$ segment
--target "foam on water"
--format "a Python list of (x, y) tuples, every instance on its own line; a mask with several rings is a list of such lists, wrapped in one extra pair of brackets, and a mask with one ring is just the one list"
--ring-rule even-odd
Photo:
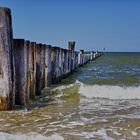
[(140, 86), (136, 87), (123, 87), (117, 86), (101, 85), (86, 85), (82, 83), (81, 84), (81, 85), (79, 89), (79, 93), (83, 96), (85, 96), (87, 98), (100, 98), (115, 99), (140, 99)]
[(10, 134), (2, 132), (0, 132), (0, 140), (63, 140), (65, 139), (61, 136), (57, 134), (55, 134), (51, 136), (47, 137), (40, 134), (35, 133), (25, 134)]
[[(78, 93), (83, 96), (87, 98), (98, 98), (115, 99), (140, 99), (140, 86), (136, 86), (132, 87), (133, 86), (125, 87), (118, 86), (106, 85), (87, 85), (77, 80), (75, 83), (67, 85), (60, 86), (55, 88), (55, 89), (52, 90), (56, 91), (54, 90), (59, 90), (60, 92), (61, 93), (56, 96), (59, 97), (64, 96), (64, 95), (63, 90), (67, 88), (71, 88), (75, 85), (77, 85), (79, 89)], [(62, 92), (63, 94), (61, 94)]]
[(107, 133), (105, 129), (99, 129), (101, 130), (90, 132), (82, 132), (78, 133), (76, 132), (66, 133), (69, 135), (78, 136), (85, 137), (83, 138), (87, 139), (96, 138), (94, 139), (98, 138), (101, 139), (99, 138), (106, 140), (114, 140), (114, 139), (107, 135)]
[(93, 138), (100, 137), (105, 140), (114, 140), (114, 139), (108, 136), (106, 130), (105, 129), (101, 129), (96, 132), (85, 132), (83, 133), (86, 139), (87, 138), (90, 139), (88, 138)]
[(76, 84), (81, 84), (81, 82), (77, 80), (76, 81), (76, 82), (72, 84), (64, 85), (59, 86), (55, 88), (53, 88), (53, 91), (58, 90), (64, 90), (65, 88), (69, 88), (75, 85)]

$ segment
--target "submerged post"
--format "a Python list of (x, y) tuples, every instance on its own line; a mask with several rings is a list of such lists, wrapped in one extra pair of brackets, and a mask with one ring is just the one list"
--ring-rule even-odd
[(0, 8), (0, 110), (5, 110), (10, 109), (13, 107), (14, 103), (14, 97), (15, 99), (14, 90), (14, 75), (13, 58), (13, 51), (12, 44), (13, 38), (12, 27), (11, 12), (9, 8)]

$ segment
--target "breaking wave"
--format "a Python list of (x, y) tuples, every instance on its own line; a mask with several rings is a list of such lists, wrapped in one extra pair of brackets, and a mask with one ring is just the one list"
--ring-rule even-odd
[(119, 86), (105, 85), (88, 85), (78, 81), (77, 81), (73, 84), (65, 85), (54, 88), (53, 91), (57, 91), (58, 92), (57, 97), (67, 96), (71, 94), (78, 94), (87, 98), (98, 98), (115, 99), (140, 99), (140, 86), (133, 86), (123, 87)]
[(58, 92), (57, 97), (68, 96), (66, 95), (75, 94), (79, 94), (87, 98), (98, 98), (115, 99), (140, 99), (140, 86), (134, 86), (123, 87), (119, 86), (105, 85), (88, 85), (83, 83), (79, 81), (76, 81), (75, 83), (67, 85), (59, 86), (52, 90)]
[(100, 98), (115, 99), (140, 99), (140, 86), (136, 87), (122, 87), (118, 86), (102, 85), (86, 85), (82, 83), (81, 84), (81, 85), (79, 89), (79, 93), (83, 96), (87, 98)]

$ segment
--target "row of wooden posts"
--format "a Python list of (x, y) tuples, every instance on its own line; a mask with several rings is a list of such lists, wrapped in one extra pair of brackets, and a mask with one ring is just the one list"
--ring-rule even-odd
[(68, 42), (68, 49), (64, 49), (59, 47), (55, 47), (50, 45), (42, 44), (21, 39), (13, 39), (12, 27), (11, 12), (9, 8), (0, 8), (0, 110), (5, 110), (12, 109), (16, 105), (26, 105), (30, 99), (34, 99), (36, 95), (37, 96), (41, 94), (41, 90), (49, 85), (58, 83), (61, 79), (66, 77), (70, 74), (76, 69), (86, 63), (100, 56), (102, 54), (97, 52), (92, 52), (86, 53), (82, 50), (78, 52), (75, 51), (75, 42), (73, 41)]

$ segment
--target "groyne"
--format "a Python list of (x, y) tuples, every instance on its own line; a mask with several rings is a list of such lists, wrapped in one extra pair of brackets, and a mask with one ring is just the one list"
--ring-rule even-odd
[(34, 99), (36, 95), (37, 96), (41, 94), (41, 90), (46, 87), (52, 84), (56, 84), (61, 81), (61, 79), (66, 77), (79, 67), (99, 57), (103, 53), (97, 52), (84, 52), (84, 50), (80, 50), (79, 52), (75, 51), (75, 41), (68, 41), (68, 49), (65, 49), (55, 46), (48, 45), (29, 41), (30, 40), (18, 39), (13, 39), (12, 25), (11, 10), (8, 8), (0, 8), (0, 110), (6, 110), (13, 109), (15, 105), (20, 105), (24, 106), (28, 103), (30, 99)]

